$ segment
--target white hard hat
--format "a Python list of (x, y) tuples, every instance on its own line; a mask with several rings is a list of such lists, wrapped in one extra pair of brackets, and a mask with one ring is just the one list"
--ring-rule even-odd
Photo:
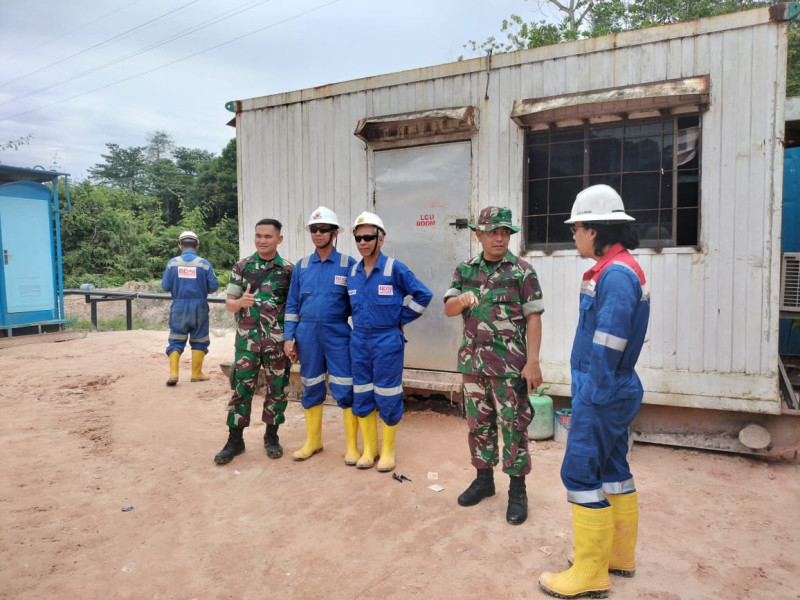
[(382, 231), (385, 236), (386, 230), (382, 220), (378, 215), (364, 210), (355, 220), (352, 229), (353, 234), (357, 228), (362, 225), (372, 225), (378, 227)]
[(583, 190), (577, 195), (573, 205), (570, 218), (564, 222), (570, 224), (577, 222), (611, 222), (634, 221), (633, 217), (625, 213), (623, 202), (620, 196), (612, 187), (602, 184), (597, 184)]
[(324, 206), (320, 206), (312, 212), (305, 227), (307, 231), (310, 225), (319, 224), (326, 224), (335, 226), (338, 230), (339, 226), (338, 219), (334, 211)]
[(179, 242), (186, 240), (192, 240), (199, 243), (199, 238), (193, 231), (187, 230), (182, 232), (179, 236)]

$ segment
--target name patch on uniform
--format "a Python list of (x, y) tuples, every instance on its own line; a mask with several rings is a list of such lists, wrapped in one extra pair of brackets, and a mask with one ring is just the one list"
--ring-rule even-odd
[(335, 285), (346, 286), (347, 284), (347, 277), (345, 276), (340, 275), (336, 275), (334, 281)]
[(391, 285), (379, 285), (378, 288), (378, 294), (382, 296), (389, 296), (393, 295), (393, 286)]
[(178, 278), (196, 279), (197, 275), (196, 274), (196, 267), (182, 266), (178, 266)]
[(347, 291), (350, 296), (356, 295), (357, 291), (358, 290), (353, 289), (351, 289)]

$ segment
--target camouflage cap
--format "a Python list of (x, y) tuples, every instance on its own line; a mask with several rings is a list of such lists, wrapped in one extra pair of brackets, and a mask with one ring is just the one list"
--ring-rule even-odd
[(507, 227), (513, 233), (517, 233), (521, 228), (513, 226), (511, 222), (512, 216), (511, 209), (499, 207), (491, 206), (481, 210), (477, 224), (469, 224), (470, 228), (475, 231), (492, 231), (500, 227)]

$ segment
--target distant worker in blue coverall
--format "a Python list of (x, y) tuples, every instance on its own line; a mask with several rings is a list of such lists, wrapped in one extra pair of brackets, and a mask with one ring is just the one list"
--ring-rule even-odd
[(316, 250), (295, 264), (286, 305), (284, 328), (284, 350), (291, 360), (300, 363), (300, 375), (304, 390), (301, 401), (305, 413), (307, 436), (305, 444), (293, 454), (293, 460), (302, 461), (323, 450), (322, 435), (323, 404), (327, 394), (325, 378), (327, 373), (330, 392), (343, 412), (346, 443), (344, 462), (348, 465), (355, 465), (360, 456), (357, 444), (358, 422), (353, 412), (353, 381), (351, 373), (350, 344), (351, 327), (348, 322), (351, 312), (347, 289), (347, 280), (350, 269), (357, 263), (353, 257), (339, 252), (335, 246), (340, 227), (336, 214), (329, 208), (321, 206), (312, 212), (306, 226)]
[(178, 238), (181, 255), (170, 259), (162, 277), (161, 287), (165, 292), (170, 292), (173, 299), (170, 310), (169, 321), (170, 330), (166, 352), (170, 366), (170, 376), (165, 385), (174, 386), (178, 383), (180, 358), (188, 339), (192, 352), (191, 382), (207, 381), (210, 377), (202, 372), (202, 365), (210, 343), (209, 332), (209, 307), (207, 299), (208, 294), (218, 289), (218, 280), (209, 261), (198, 256), (199, 240), (193, 231), (183, 231)]
[(608, 185), (594, 185), (577, 194), (568, 223), (572, 225), (573, 237), (580, 256), (594, 260), (596, 264), (584, 274), (581, 286), (579, 319), (571, 356), (572, 417), (561, 473), (573, 514), (574, 554), (572, 567), (560, 573), (544, 573), (539, 577), (540, 588), (561, 599), (583, 596), (606, 597), (610, 586), (609, 572), (631, 578), (635, 571), (635, 551), (638, 529), (638, 497), (627, 459), (630, 425), (639, 410), (643, 397), (643, 387), (634, 369), (644, 342), (650, 311), (650, 299), (642, 269), (628, 251), (638, 248), (638, 235), (618, 193)]
[(403, 335), (403, 326), (420, 317), (432, 299), (432, 293), (404, 264), (380, 253), (386, 232), (383, 222), (376, 214), (365, 211), (356, 218), (352, 230), (362, 260), (352, 267), (347, 283), (352, 311), (353, 329), (350, 348), (354, 389), (353, 411), (358, 418), (363, 444), (363, 453), (356, 463), (357, 468), (367, 469), (372, 467), (378, 454), (377, 418), (379, 414), (382, 422), (382, 443), (377, 470), (385, 472), (395, 469), (395, 441), (398, 424), (403, 415), (403, 390), (402, 383), (405, 339)]

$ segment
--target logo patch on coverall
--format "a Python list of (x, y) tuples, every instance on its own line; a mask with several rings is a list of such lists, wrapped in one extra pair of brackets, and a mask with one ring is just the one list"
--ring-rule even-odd
[(382, 296), (389, 296), (393, 295), (393, 286), (391, 285), (379, 285), (378, 288), (378, 294)]
[(178, 278), (196, 279), (196, 267), (180, 266), (178, 269)]
[(335, 285), (346, 286), (347, 284), (347, 277), (345, 276), (340, 275), (336, 275), (334, 281)]

